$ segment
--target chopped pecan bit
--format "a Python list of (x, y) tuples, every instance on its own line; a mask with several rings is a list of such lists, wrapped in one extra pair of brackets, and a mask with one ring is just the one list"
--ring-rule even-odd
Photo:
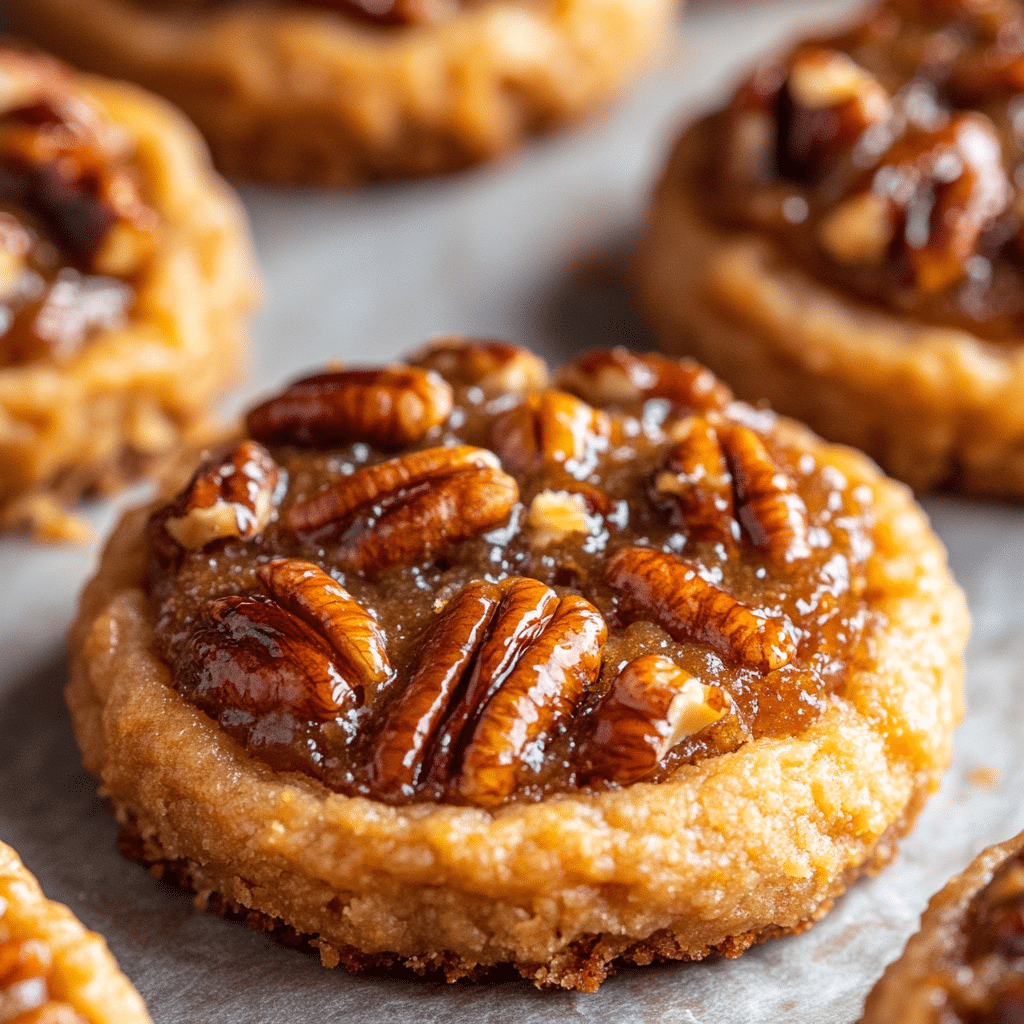
[(374, 617), (368, 612), (335, 580), (315, 564), (296, 559), (276, 559), (259, 567), (257, 574), (269, 593), (282, 607), (322, 633), (330, 642), (339, 656), (347, 677), (362, 686), (368, 699), (392, 674), (384, 633)]
[(723, 409), (732, 399), (731, 391), (708, 370), (689, 358), (671, 359), (655, 354), (637, 354), (621, 346), (611, 349), (596, 349), (585, 353), (561, 369), (557, 377), (558, 386), (597, 406), (616, 406), (654, 398), (666, 400), (674, 406), (702, 411)]
[(246, 417), (247, 430), (252, 437), (266, 444), (288, 444), (311, 448), (327, 448), (353, 441), (364, 441), (389, 452), (419, 441), (434, 427), (444, 422), (452, 410), (452, 388), (435, 372), (412, 367), (389, 368), (341, 370), (325, 372), (296, 381), (283, 392), (252, 409)]
[(467, 802), (493, 807), (514, 792), (528, 747), (537, 747), (576, 706), (600, 670), (600, 651), (607, 633), (603, 618), (588, 602), (574, 595), (559, 600), (554, 591), (533, 579), (512, 577), (495, 584), (479, 581), (466, 586), (449, 604), (428, 635), (418, 660), (419, 668), (392, 706), (372, 752), (371, 775), (374, 794), (385, 797), (407, 794), (429, 777)]
[(681, 422), (672, 434), (679, 441), (668, 453), (662, 470), (654, 476), (652, 491), (655, 504), (668, 510), (670, 520), (674, 526), (685, 529), (695, 539), (729, 544), (738, 539), (733, 503), (733, 479), (726, 462), (715, 428), (704, 418), (691, 418)]
[(766, 549), (770, 558), (779, 563), (785, 564), (810, 556), (807, 507), (797, 492), (795, 482), (775, 462), (756, 433), (744, 425), (733, 425), (721, 432), (722, 443), (732, 474), (738, 507), (737, 518), (754, 545)]
[(591, 778), (605, 778), (624, 786), (638, 781), (655, 770), (668, 752), (681, 741), (720, 720), (728, 710), (728, 701), (717, 687), (707, 686), (665, 657), (654, 655), (645, 655), (627, 664), (617, 676), (593, 713), (591, 732), (581, 756), (590, 764), (586, 774)]
[(186, 642), (176, 669), (175, 685), (188, 699), (215, 718), (235, 710), (258, 716), (283, 711), (301, 715), (309, 721), (328, 721), (361, 704), (362, 695), (340, 671), (338, 653), (326, 637), (271, 598), (255, 595), (211, 599), (204, 607), (202, 617)]
[(176, 499), (153, 517), (162, 521), (168, 535), (183, 548), (197, 550), (215, 541), (231, 537), (249, 539), (261, 533), (271, 520), (281, 496), (281, 483), (284, 472), (262, 446), (252, 441), (243, 441), (228, 450), (208, 456)]
[(513, 472), (533, 472), (552, 465), (562, 467), (574, 478), (583, 480), (594, 471), (599, 453), (606, 448), (610, 429), (610, 421), (607, 415), (565, 392), (548, 390), (529, 395), (521, 404), (494, 420), (492, 445), (503, 465)]
[(547, 366), (542, 359), (523, 347), (503, 340), (490, 339), (472, 340), (452, 336), (435, 339), (408, 359), (411, 365), (436, 371), (453, 386), (460, 387), (477, 386), (487, 394), (501, 392), (522, 393), (543, 388), (548, 380)]
[(925, 293), (939, 292), (965, 277), (969, 257), (975, 252), (983, 232), (1008, 207), (1012, 193), (1002, 162), (1001, 146), (992, 123), (980, 114), (967, 114), (955, 116), (947, 126), (937, 131), (912, 133), (894, 144), (883, 156), (872, 177), (869, 190), (887, 203), (891, 231), (888, 243), (891, 256), (900, 261), (918, 289)]
[(694, 640), (706, 643), (728, 660), (745, 664), (765, 672), (780, 668), (794, 658), (795, 646), (789, 634), (779, 621), (758, 614), (723, 590), (703, 579), (694, 568), (674, 556), (647, 548), (631, 547), (620, 550), (608, 563), (604, 577), (618, 598), (618, 615), (626, 622), (644, 619), (654, 622), (677, 641)]
[(822, 219), (817, 229), (818, 239), (823, 249), (837, 262), (851, 266), (880, 264), (884, 261), (895, 234), (897, 223), (896, 216), (888, 200), (871, 191), (857, 194), (842, 202)]
[(560, 542), (572, 533), (591, 533), (592, 523), (584, 495), (562, 491), (545, 490), (537, 494), (531, 502), (527, 514), (527, 524), (533, 532), (531, 544), (541, 547)]
[(300, 532), (315, 531), (329, 525), (334, 529), (344, 529), (358, 513), (366, 517), (355, 538), (345, 542), (340, 558), (364, 575), (373, 576), (387, 566), (431, 559), (446, 547), (473, 537), (503, 522), (519, 498), (516, 480), (501, 471), (494, 453), (470, 446), (430, 448), (360, 470), (334, 483), (312, 499), (293, 505), (288, 517), (289, 527)]

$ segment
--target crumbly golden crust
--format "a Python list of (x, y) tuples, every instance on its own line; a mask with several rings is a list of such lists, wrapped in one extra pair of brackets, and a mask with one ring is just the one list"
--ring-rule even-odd
[(1024, 497), (1024, 349), (1018, 344), (991, 344), (963, 330), (928, 326), (865, 304), (817, 280), (788, 259), (770, 239), (753, 231), (722, 228), (705, 217), (688, 183), (705, 144), (707, 122), (697, 122), (678, 142), (653, 198), (646, 226), (636, 249), (635, 286), (661, 345), (670, 352), (693, 354), (733, 386), (740, 398), (768, 400), (774, 408), (803, 420), (830, 439), (857, 446), (878, 460), (887, 471), (919, 490), (951, 486), (971, 493), (1009, 497)]
[(963, 597), (949, 576), (941, 546), (905, 489), (885, 479), (858, 453), (826, 447), (792, 423), (779, 426), (850, 478), (871, 488), (878, 517), (867, 573), (867, 600), (884, 619), (869, 656), (817, 721), (790, 738), (759, 738), (730, 753), (683, 766), (666, 782), (485, 807), (422, 803), (394, 806), (330, 791), (309, 776), (277, 772), (252, 756), (171, 688), (169, 668), (154, 656), (153, 614), (143, 590), (147, 509), (128, 513), (109, 542), (100, 570), (86, 590), (72, 637), (75, 656), (67, 695), (87, 768), (100, 776), (121, 820), (138, 832), (145, 861), (174, 863), (204, 901), (212, 896), (314, 937), (326, 964), (380, 958), (470, 973), (477, 967), (510, 962), (542, 985), (594, 989), (616, 957), (698, 959), (715, 950), (733, 955), (758, 939), (799, 930), (818, 917), (858, 874), (883, 864), (949, 761), (952, 729), (961, 712), (962, 650), (968, 626)]
[(101, 331), (65, 361), (45, 360), (0, 368), (0, 528), (30, 527), (40, 536), (58, 540), (78, 532), (62, 506), (92, 491), (109, 491), (154, 465), (181, 441), (201, 431), (212, 401), (239, 373), (244, 336), (243, 318), (255, 299), (257, 285), (244, 216), (236, 199), (208, 166), (208, 158), (193, 128), (164, 102), (130, 85), (81, 76), (76, 81), (82, 97), (132, 138), (147, 200), (159, 216), (159, 251), (135, 289), (135, 301), (122, 328)]
[(34, 877), (29, 873), (11, 848), (0, 841), (0, 925), (11, 941), (37, 940), (45, 944), (52, 957), (52, 965), (46, 978), (51, 999), (69, 1004), (91, 1024), (151, 1024), (151, 1019), (140, 996), (121, 972), (100, 935), (87, 931), (67, 907), (46, 899)]
[(964, 871), (950, 880), (930, 901), (921, 919), (921, 928), (909, 940), (901, 956), (888, 967), (867, 998), (861, 1024), (883, 1024), (897, 1019), (910, 1024), (937, 1024), (948, 1019), (945, 980), (962, 977), (964, 966), (962, 928), (973, 900), (989, 883), (1000, 866), (1024, 847), (1024, 833), (1005, 842), (988, 847), (979, 854)]
[(382, 28), (335, 13), (289, 6), (231, 5), (219, 11), (163, 11), (125, 0), (28, 0), (11, 5), (18, 27), (47, 48), (84, 67), (133, 79), (177, 102), (204, 131), (220, 168), (230, 174), (270, 181), (344, 185), (381, 177), (429, 175), (455, 170), (509, 152), (531, 134), (571, 120), (604, 103), (655, 50), (677, 9), (673, 0), (574, 0), (536, 3), (498, 0), (473, 5), (435, 25)]

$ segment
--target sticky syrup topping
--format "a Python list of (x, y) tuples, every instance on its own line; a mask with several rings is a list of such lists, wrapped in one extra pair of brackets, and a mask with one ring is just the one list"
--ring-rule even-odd
[(509, 343), (445, 339), (416, 354), (407, 366), (330, 371), (297, 382), (248, 413), (246, 439), (209, 454), (184, 489), (150, 517), (148, 588), (157, 619), (160, 653), (172, 668), (175, 688), (254, 754), (280, 769), (308, 772), (334, 790), (398, 802), (425, 800), (492, 805), (570, 790), (668, 779), (681, 765), (730, 751), (753, 738), (795, 734), (820, 716), (867, 648), (863, 639), (877, 626), (864, 573), (872, 548), (872, 493), (780, 431), (772, 415), (738, 404), (709, 372), (690, 362), (597, 349), (562, 368), (552, 382), (538, 357)]
[(868, 8), (861, 20), (838, 34), (805, 40), (785, 56), (759, 67), (707, 127), (708, 156), (699, 169), (697, 187), (719, 219), (732, 226), (765, 229), (810, 273), (876, 305), (935, 324), (960, 326), (995, 340), (1024, 330), (1024, 285), (1021, 187), (1024, 183), (1024, 110), (1020, 95), (1024, 82), (1024, 5), (1016, 0), (885, 0)]

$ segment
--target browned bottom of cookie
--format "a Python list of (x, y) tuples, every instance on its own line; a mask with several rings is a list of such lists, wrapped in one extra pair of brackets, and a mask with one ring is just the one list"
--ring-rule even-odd
[[(394, 972), (396, 968), (417, 976), (442, 975), (449, 984), (462, 980), (493, 979), (510, 968), (542, 989), (565, 989), (594, 993), (609, 976), (630, 965), (644, 966), (672, 961), (697, 962), (713, 956), (736, 958), (752, 946), (781, 936), (802, 934), (833, 908), (837, 899), (862, 875), (874, 876), (893, 859), (903, 838), (926, 797), (920, 793), (903, 817), (881, 837), (872, 854), (860, 867), (847, 871), (835, 884), (832, 895), (820, 903), (813, 913), (793, 927), (771, 926), (730, 937), (720, 945), (694, 950), (683, 945), (673, 930), (664, 928), (637, 942), (606, 934), (585, 935), (572, 943), (548, 964), (528, 961), (506, 964), (483, 964), (444, 950), (410, 958), (392, 952), (368, 953), (350, 945), (334, 945), (297, 931), (281, 919), (247, 907), (217, 892), (206, 892), (196, 896), (197, 905), (224, 918), (243, 922), (251, 930), (264, 933), (285, 947), (310, 953), (318, 952), (325, 967), (343, 966), (353, 972)], [(196, 865), (188, 860), (166, 858), (157, 839), (143, 837), (133, 823), (122, 823), (116, 846), (123, 857), (146, 868), (152, 876), (197, 893), (192, 877)]]

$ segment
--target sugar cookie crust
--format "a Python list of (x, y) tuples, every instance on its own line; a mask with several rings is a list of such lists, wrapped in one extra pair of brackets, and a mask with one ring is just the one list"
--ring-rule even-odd
[(46, 899), (36, 880), (9, 846), (0, 841), (0, 920), (12, 941), (37, 940), (44, 942), (52, 955), (52, 967), (47, 979), (51, 998), (69, 1004), (91, 1024), (151, 1024), (151, 1019), (141, 998), (119, 969), (101, 935), (86, 930), (67, 907)]
[(218, 165), (225, 173), (270, 181), (341, 185), (382, 177), (430, 175), (454, 170), (507, 153), (535, 132), (572, 120), (606, 102), (651, 55), (668, 31), (677, 6), (670, 0), (547, 0), (535, 4), (500, 0), (469, 6), (439, 24), (382, 29), (342, 15), (298, 7), (236, 5), (220, 12), (159, 12), (125, 0), (31, 0), (12, 5), (19, 28), (49, 49), (86, 68), (133, 79), (172, 99), (194, 119), (208, 140)]
[(207, 155), (193, 128), (171, 106), (133, 86), (81, 75), (75, 81), (82, 97), (132, 138), (148, 201), (160, 218), (158, 255), (137, 285), (134, 303), (123, 326), (97, 334), (66, 362), (39, 361), (0, 368), (0, 527), (27, 527), (43, 538), (58, 539), (79, 536), (82, 528), (63, 509), (87, 492), (112, 490), (162, 458), (182, 440), (201, 430), (214, 398), (239, 374), (244, 340), (243, 318), (256, 298), (257, 284), (245, 218), (237, 199), (209, 168)]
[(968, 626), (963, 597), (949, 576), (941, 546), (905, 489), (885, 479), (858, 453), (826, 447), (793, 423), (781, 428), (873, 491), (878, 520), (867, 576), (869, 601), (887, 623), (873, 638), (868, 668), (853, 668), (842, 697), (834, 695), (821, 718), (793, 737), (755, 739), (731, 753), (683, 766), (669, 781), (486, 808), (424, 803), (396, 806), (330, 791), (307, 775), (277, 773), (251, 756), (171, 688), (169, 668), (154, 656), (153, 616), (141, 587), (146, 555), (143, 533), (149, 508), (129, 513), (111, 538), (99, 572), (87, 588), (72, 636), (75, 657), (67, 695), (87, 769), (99, 775), (143, 859), (169, 869), (218, 906), (251, 911), (251, 918), (269, 929), (282, 922), (313, 939), (327, 965), (403, 961), (416, 968), (443, 967), (452, 978), (507, 961), (541, 985), (594, 990), (619, 956), (645, 963), (655, 958), (700, 959), (714, 951), (735, 956), (753, 941), (804, 929), (859, 875), (884, 865), (948, 762), (952, 730), (961, 713), (962, 649)]

